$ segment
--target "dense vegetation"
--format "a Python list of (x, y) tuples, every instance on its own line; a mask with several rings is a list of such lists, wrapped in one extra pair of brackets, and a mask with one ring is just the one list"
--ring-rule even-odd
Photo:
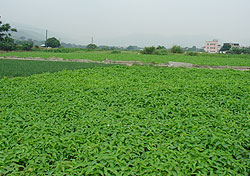
[(249, 54), (250, 56), (250, 47), (235, 47), (231, 45), (233, 44), (228, 43), (224, 43), (221, 49), (220, 48), (220, 52), (224, 52), (230, 54)]
[(11, 27), (10, 24), (7, 23), (5, 24), (4, 25), (0, 19), (0, 50), (8, 51), (15, 50), (16, 48), (16, 43), (15, 45), (14, 40), (11, 36), (13, 31), (14, 32), (18, 32), (17, 31), (16, 29)]
[(61, 46), (60, 41), (54, 37), (47, 39), (45, 43), (45, 46), (53, 48), (57, 48)]
[(233, 54), (249, 54), (250, 56), (250, 47), (246, 48), (236, 48), (235, 47), (231, 48), (228, 52), (228, 53)]
[(166, 55), (168, 54), (168, 50), (163, 46), (158, 46), (157, 48), (153, 46), (151, 47), (146, 47), (139, 53), (146, 54), (161, 55)]
[(228, 54), (198, 54), (189, 52), (185, 54), (172, 54), (170, 53), (166, 55), (148, 55), (138, 54), (138, 52), (132, 52), (124, 51), (120, 53), (115, 54), (110, 51), (87, 51), (80, 49), (59, 49), (61, 48), (55, 50), (51, 49), (47, 51), (41, 52), (16, 52), (0, 53), (0, 55), (5, 57), (9, 56), (26, 57), (37, 57), (46, 58), (55, 57), (67, 59), (89, 59), (93, 60), (102, 61), (106, 58), (113, 60), (132, 60), (141, 61), (145, 63), (153, 63), (151, 62), (160, 63), (166, 63), (169, 61), (184, 62), (201, 65), (220, 65), (225, 66), (223, 65), (236, 66), (250, 66), (250, 55), (234, 55)]
[(177, 45), (174, 46), (169, 50), (173, 53), (180, 53), (178, 54), (184, 53), (184, 50), (179, 46), (175, 46)]
[(116, 66), (114, 67), (100, 67), (70, 71), (63, 71), (55, 73), (46, 73), (28, 77), (6, 78), (0, 79), (0, 139), (0, 175), (6, 175), (246, 175), (250, 174), (250, 93), (250, 72), (244, 72), (228, 70), (219, 70), (143, 67), (130, 67)]
[(65, 62), (60, 62), (36, 61), (32, 61), (12, 60), (0, 59), (0, 78), (4, 77), (5, 76), (9, 77), (24, 76), (29, 76), (34, 74), (38, 74), (48, 72), (52, 73), (55, 72), (63, 70), (73, 70), (77, 69), (90, 68), (100, 66), (111, 66), (106, 64), (87, 63), (83, 63)]

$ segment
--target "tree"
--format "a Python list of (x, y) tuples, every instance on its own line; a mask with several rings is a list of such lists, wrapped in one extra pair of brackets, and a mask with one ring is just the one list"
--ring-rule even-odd
[(226, 53), (235, 54), (250, 54), (250, 48), (241, 48), (233, 47)]
[(155, 52), (156, 48), (153, 46), (151, 47), (146, 47), (142, 50), (142, 54), (153, 54)]
[(61, 46), (60, 41), (58, 40), (54, 37), (47, 39), (45, 43), (46, 47), (57, 48)]
[(194, 47), (188, 49), (188, 51), (197, 51), (197, 47), (196, 46), (192, 46)]
[(222, 51), (229, 51), (231, 48), (232, 47), (230, 43), (224, 43), (221, 49), (219, 50)]
[(184, 53), (184, 50), (179, 46), (175, 45), (169, 50), (173, 53), (179, 53), (180, 54)]
[(0, 50), (9, 51), (13, 50), (17, 47), (16, 46), (14, 42), (14, 39), (11, 38), (11, 32), (17, 32), (17, 30), (16, 29), (11, 27), (10, 24), (6, 23), (7, 24), (2, 24), (2, 21), (0, 21)]
[(167, 55), (168, 54), (168, 50), (166, 49), (157, 49), (152, 53), (155, 55)]
[(24, 43), (23, 41), (22, 50), (29, 51), (31, 50), (33, 46), (33, 42), (27, 41), (25, 41)]
[(165, 46), (159, 46), (161, 45), (157, 46), (156, 50), (157, 49), (159, 50), (162, 49), (166, 49)]
[(137, 51), (141, 49), (137, 46), (131, 46), (131, 45), (127, 47), (126, 50), (131, 51)]
[(86, 48), (90, 50), (93, 50), (97, 48), (97, 45), (93, 44), (88, 44)]

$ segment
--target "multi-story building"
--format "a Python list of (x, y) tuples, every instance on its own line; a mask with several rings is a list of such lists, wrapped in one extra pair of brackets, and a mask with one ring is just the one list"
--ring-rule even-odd
[(206, 41), (205, 50), (207, 53), (218, 53), (220, 48), (219, 43), (218, 45), (218, 40), (214, 40), (212, 41)]

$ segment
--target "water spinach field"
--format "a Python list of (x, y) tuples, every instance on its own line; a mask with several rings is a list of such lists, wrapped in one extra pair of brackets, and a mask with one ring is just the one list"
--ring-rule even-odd
[(166, 68), (142, 66), (113, 66), (111, 67), (98, 67), (75, 70), (64, 70), (59, 72), (38, 74), (26, 77), (2, 78), (0, 81), (0, 175), (179, 175), (250, 175), (250, 71), (245, 71), (172, 68)]

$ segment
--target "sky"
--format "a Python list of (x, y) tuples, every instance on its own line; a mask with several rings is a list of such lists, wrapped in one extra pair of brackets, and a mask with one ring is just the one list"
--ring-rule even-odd
[(250, 0), (175, 0), (0, 0), (0, 15), (4, 22), (22, 24), (45, 30), (46, 29), (64, 37), (69, 41), (84, 45), (90, 43), (92, 35), (94, 38), (94, 42), (99, 45), (113, 45), (120, 46), (137, 45), (146, 46), (158, 44), (168, 46), (175, 44), (180, 45), (191, 45), (202, 46), (206, 40), (210, 40), (217, 39), (221, 42), (240, 42), (241, 45), (250, 45), (250, 25), (249, 21), (250, 17)]

